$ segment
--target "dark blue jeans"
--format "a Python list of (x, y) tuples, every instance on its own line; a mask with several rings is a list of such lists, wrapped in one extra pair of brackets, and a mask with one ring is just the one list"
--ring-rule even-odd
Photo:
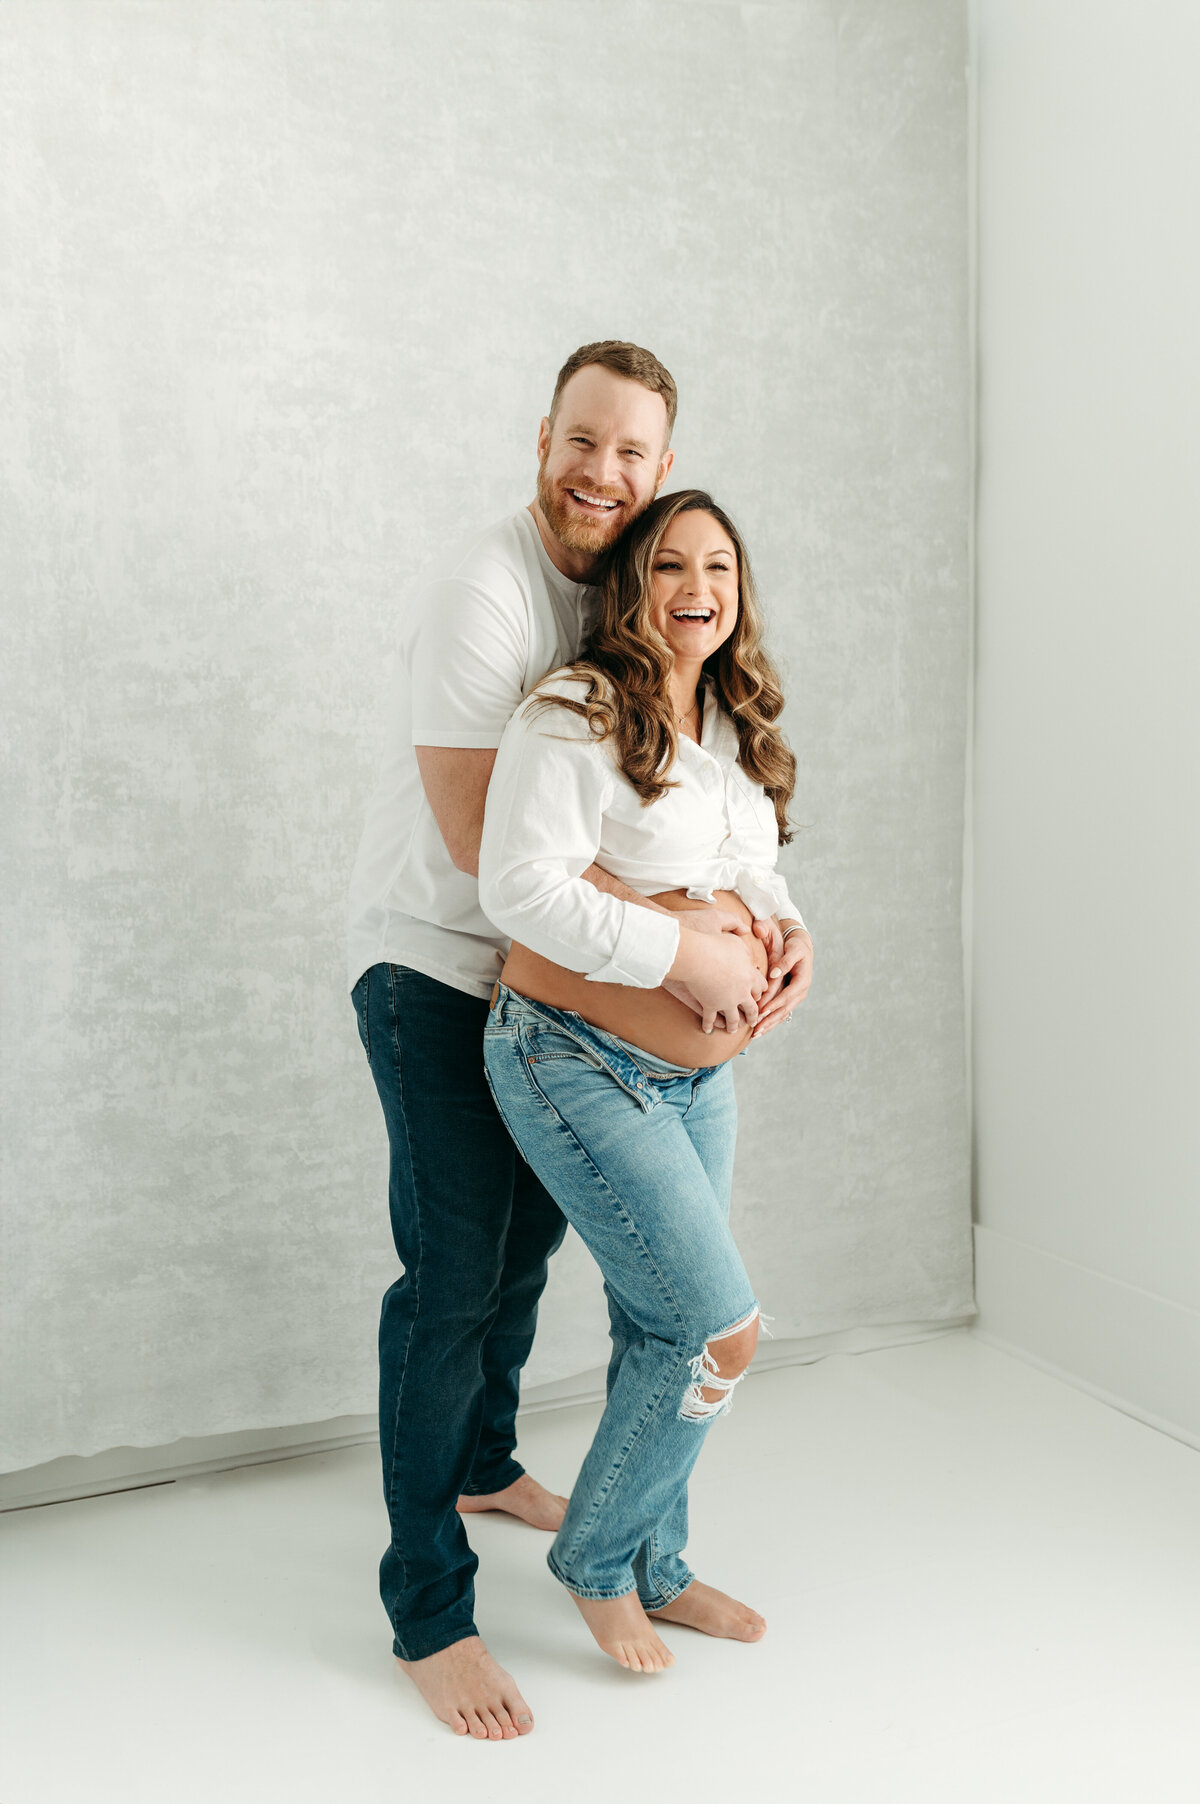
[(381, 1592), (399, 1658), (418, 1661), (472, 1634), (476, 1563), (455, 1505), (459, 1494), (487, 1494), (504, 1488), (523, 1473), (513, 1455), (520, 1374), (531, 1348), (549, 1258), (562, 1242), (566, 1225), (562, 1212), (517, 1152), (488, 1092), (483, 1065), (483, 1034), (489, 1005), (405, 967), (378, 963), (362, 977), (351, 995), (390, 1139), (390, 1213), (395, 1244), (405, 1272), (384, 1296), (380, 1327), (380, 1438), (391, 1541), (380, 1566)]

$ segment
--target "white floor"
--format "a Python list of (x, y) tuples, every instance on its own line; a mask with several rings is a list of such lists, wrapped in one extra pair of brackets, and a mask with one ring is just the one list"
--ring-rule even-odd
[[(807, 1804), (1196, 1804), (1200, 1797), (1200, 1454), (959, 1333), (919, 1345), (759, 1375), (742, 1387), (734, 1414), (712, 1434), (693, 1485), (693, 1565), (766, 1612), (771, 1631), (756, 1648), (717, 1643), (674, 1629), (675, 1670), (656, 1679), (625, 1674), (602, 1658), (543, 1564), (544, 1538), (503, 1518), (475, 1519), (481, 1627), (499, 1658), (519, 1676), (538, 1717), (534, 1735), (506, 1745), (456, 1740), (427, 1715), (394, 1662), (374, 1587), (382, 1527), (373, 1449), (359, 1448), (4, 1516), (4, 1804), (368, 1801), (609, 1804), (614, 1800), (805, 1800)], [(524, 1420), (521, 1456), (549, 1484), (568, 1488), (597, 1412), (577, 1407)]]

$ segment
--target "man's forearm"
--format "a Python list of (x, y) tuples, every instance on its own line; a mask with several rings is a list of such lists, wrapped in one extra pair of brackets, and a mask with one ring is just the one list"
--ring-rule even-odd
[(486, 795), (496, 753), (490, 750), (419, 746), (415, 752), (423, 788), (452, 862), (459, 871), (477, 877)]
[(596, 888), (619, 899), (631, 902), (655, 912), (664, 913), (672, 912), (630, 888), (617, 878), (594, 862), (582, 873), (582, 877)]

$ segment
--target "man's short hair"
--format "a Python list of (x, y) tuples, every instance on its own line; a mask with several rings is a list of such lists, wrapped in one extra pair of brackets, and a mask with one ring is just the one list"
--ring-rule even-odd
[(549, 412), (550, 421), (553, 426), (564, 387), (573, 375), (589, 365), (599, 365), (640, 384), (663, 398), (667, 414), (667, 443), (669, 443), (676, 415), (677, 393), (675, 382), (667, 369), (652, 353), (628, 341), (608, 340), (582, 346), (569, 357), (558, 374)]

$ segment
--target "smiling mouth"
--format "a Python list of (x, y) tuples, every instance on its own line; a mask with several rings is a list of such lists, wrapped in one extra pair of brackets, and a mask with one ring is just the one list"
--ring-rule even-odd
[(567, 492), (578, 505), (600, 513), (612, 513), (622, 504), (618, 501), (575, 488), (567, 488)]
[(715, 610), (703, 608), (691, 609), (671, 610), (671, 618), (682, 623), (707, 624), (715, 618)]

